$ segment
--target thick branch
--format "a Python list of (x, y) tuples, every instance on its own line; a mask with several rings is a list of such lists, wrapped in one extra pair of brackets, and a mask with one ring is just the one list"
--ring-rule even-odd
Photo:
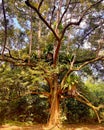
[(71, 22), (65, 26), (62, 32), (61, 38), (60, 39), (62, 40), (66, 31), (69, 26), (75, 25), (79, 25), (82, 20), (81, 20), (77, 22)]
[(45, 79), (47, 82), (49, 87), (51, 88), (52, 86), (52, 78), (45, 77)]
[(62, 89), (64, 85), (66, 80), (69, 75), (69, 74), (73, 72), (73, 68), (75, 61), (76, 56), (75, 54), (70, 64), (70, 68), (69, 69), (63, 78), (62, 82), (61, 83), (61, 87)]
[(59, 38), (53, 29), (44, 18), (37, 8), (30, 3), (29, 0), (26, 0), (25, 2), (27, 6), (28, 6), (34, 10), (37, 14), (39, 17), (45, 24), (52, 32), (57, 40), (59, 40)]
[(98, 107), (96, 107), (93, 105), (92, 104), (87, 98), (80, 94), (77, 94), (79, 95), (75, 97), (75, 99), (83, 103), (92, 108), (96, 115), (98, 119), (98, 122), (101, 123), (101, 120), (97, 110)]
[(74, 69), (74, 71), (77, 71), (81, 69), (85, 66), (91, 63), (95, 62), (99, 60), (104, 60), (104, 56), (100, 57), (97, 57), (89, 61), (84, 62), (83, 64), (78, 67), (79, 68)]
[[(73, 61), (71, 62), (71, 65), (69, 69), (63, 78), (61, 82), (61, 88), (63, 88), (64, 85), (67, 78), (71, 72), (72, 73), (73, 71), (77, 71), (81, 69), (85, 66), (91, 63), (98, 61), (98, 60), (104, 60), (104, 57), (97, 57), (97, 58), (92, 58), (91, 60), (88, 60), (87, 61), (85, 60), (85, 61), (82, 61), (80, 63), (83, 63), (83, 64), (78, 67), (78, 68), (73, 68), (73, 67), (75, 63), (78, 63), (78, 61), (77, 62), (75, 62), (74, 58)], [(83, 62), (84, 62), (84, 63)]]
[(2, 6), (4, 18), (4, 26), (5, 30), (4, 35), (4, 47), (3, 48), (2, 55), (4, 58), (4, 53), (7, 40), (7, 25), (6, 14), (4, 4), (4, 0), (2, 0)]
[(64, 85), (67, 78), (70, 74), (71, 73), (74, 71), (69, 69), (63, 78), (61, 82), (61, 87), (62, 89)]
[(97, 108), (96, 106), (96, 110), (98, 110), (98, 111), (103, 108), (104, 110), (104, 105), (102, 104), (100, 104)]

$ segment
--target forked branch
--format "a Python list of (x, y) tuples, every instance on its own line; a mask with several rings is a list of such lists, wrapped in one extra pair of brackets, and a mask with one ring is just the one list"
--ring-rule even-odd
[(69, 26), (76, 25), (80, 25), (80, 24), (82, 21), (87, 12), (92, 8), (97, 5), (101, 3), (103, 0), (99, 0), (101, 1), (97, 1), (97, 2), (93, 4), (84, 11), (80, 17), (80, 19), (76, 22), (69, 22), (64, 28), (62, 32), (61, 38), (59, 39), (62, 39), (63, 38), (65, 33)]
[(45, 24), (50, 30), (50, 32), (51, 30), (57, 40), (59, 40), (59, 38), (52, 27), (50, 25), (45, 19), (36, 7), (32, 5), (29, 1), (30, 0), (26, 0), (25, 2), (27, 6), (29, 6), (31, 8), (36, 12), (39, 17)]
[(85, 66), (91, 63), (93, 63), (100, 60), (104, 60), (104, 56), (100, 57), (97, 57), (92, 59), (88, 61), (86, 61), (79, 66), (80, 67), (74, 68), (75, 58), (73, 59), (69, 68), (69, 69), (63, 78), (61, 82), (61, 89), (63, 87), (67, 78), (70, 74), (71, 73), (74, 71), (79, 71), (80, 70)]

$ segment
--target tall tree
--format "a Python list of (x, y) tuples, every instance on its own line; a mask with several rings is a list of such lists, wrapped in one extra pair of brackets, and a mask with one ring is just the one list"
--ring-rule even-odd
[[(91, 65), (98, 61), (104, 61), (104, 54), (100, 54), (104, 47), (103, 42), (104, 42), (103, 37), (103, 14), (102, 5), (103, 7), (102, 0), (94, 1), (95, 0), (89, 1), (90, 0), (85, 1), (81, 0), (77, 1), (71, 0), (66, 1), (56, 0), (58, 1), (52, 0), (51, 1), (45, 0), (39, 0), (41, 1), (35, 0), (36, 1), (30, 0), (26, 0), (25, 2), (28, 7), (27, 11), (31, 8), (33, 13), (34, 10), (35, 15), (37, 14), (39, 22), (39, 27), (37, 31), (38, 33), (38, 39), (45, 40), (43, 41), (45, 49), (40, 53), (43, 53), (38, 57), (42, 60), (37, 59), (31, 60), (30, 56), (30, 62), (26, 63), (24, 59), (20, 58), (14, 58), (9, 51), (9, 55), (5, 53), (4, 57), (0, 54), (0, 60), (3, 61), (10, 62), (17, 66), (28, 66), (32, 67), (37, 74), (37, 76), (43, 76), (43, 81), (45, 80), (49, 86), (50, 91), (46, 93), (42, 93), (49, 98), (50, 104), (50, 117), (48, 121), (49, 126), (57, 126), (59, 122), (60, 110), (59, 103), (60, 105), (60, 100), (66, 91), (65, 87), (69, 76), (75, 72), (79, 72), (81, 70), (86, 66), (90, 64)], [(98, 112), (99, 109), (104, 106), (100, 106), (96, 107), (91, 104), (86, 98), (77, 91), (77, 83), (75, 79), (71, 84), (71, 90), (67, 89), (68, 96), (72, 95), (76, 99), (81, 102), (86, 104), (94, 110), (98, 118), (98, 121), (101, 122)], [(95, 33), (100, 32), (98, 37)], [(51, 45), (51, 49), (47, 48)], [(101, 42), (97, 42), (98, 39)], [(46, 43), (49, 41), (51, 43)], [(40, 35), (40, 31), (41, 33), (41, 38)], [(4, 46), (1, 47), (4, 49)], [(44, 51), (47, 50), (47, 53)], [(33, 51), (35, 51), (33, 47)]]

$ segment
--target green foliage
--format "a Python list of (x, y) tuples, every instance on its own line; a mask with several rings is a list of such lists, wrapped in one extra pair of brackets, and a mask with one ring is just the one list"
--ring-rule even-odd
[[(1, 68), (1, 71), (0, 76), (2, 76), (2, 78), (0, 78), (0, 113), (1, 119), (0, 121), (4, 122), (8, 120), (19, 121), (23, 122), (26, 121), (26, 122), (29, 121), (43, 123), (41, 122), (45, 123), (47, 120), (48, 115), (47, 112), (48, 104), (47, 99), (43, 98), (39, 98), (42, 96), (32, 95), (29, 93), (36, 89), (38, 90), (36, 91), (48, 91), (41, 81), (41, 77), (36, 77), (42, 73), (36, 70), (37, 71), (35, 71), (29, 68), (21, 68), (16, 67), (12, 69), (11, 69), (9, 64), (3, 64)], [(38, 86), (43, 86), (43, 87), (38, 88), (40, 87)], [(40, 84), (42, 83), (42, 85)]]
[(92, 96), (91, 98), (90, 98), (92, 102), (96, 105), (102, 104), (104, 101), (104, 94), (103, 96), (104, 90), (104, 82), (99, 82), (101, 83), (97, 82), (99, 83), (95, 82), (94, 81), (91, 77), (86, 81), (86, 85), (90, 92)]
[(82, 123), (87, 122), (88, 122), (92, 120), (92, 117), (91, 119), (90, 114), (89, 107), (88, 107), (85, 105), (77, 101), (72, 98), (71, 98), (67, 100), (66, 103), (67, 113), (66, 111), (66, 116), (69, 123), (74, 123), (72, 122), (77, 123), (79, 123), (84, 122)]
[(77, 52), (76, 51), (78, 61), (82, 61), (84, 59), (85, 60), (90, 59), (95, 57), (95, 52), (90, 51), (92, 50), (84, 49), (78, 49)]
[(72, 74), (67, 78), (66, 83), (64, 87), (65, 88), (66, 88), (70, 89), (72, 85), (75, 85), (78, 92), (83, 94), (84, 95), (89, 96), (89, 91), (86, 86), (84, 82), (81, 80), (80, 76), (78, 76), (78, 75), (74, 73)]

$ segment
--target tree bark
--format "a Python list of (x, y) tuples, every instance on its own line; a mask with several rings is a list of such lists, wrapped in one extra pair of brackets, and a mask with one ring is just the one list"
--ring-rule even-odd
[(40, 48), (41, 40), (41, 31), (42, 33), (41, 26), (41, 21), (39, 21), (38, 26), (38, 42), (37, 55), (40, 60), (41, 56), (41, 46)]
[(58, 81), (56, 77), (55, 78), (54, 76), (53, 81), (51, 88), (51, 92), (50, 105), (50, 116), (47, 124), (49, 128), (56, 127), (60, 122), (59, 117), (60, 113), (59, 106), (59, 97), (60, 99), (59, 95), (58, 90), (59, 92), (59, 86)]
[(30, 63), (30, 59), (32, 51), (33, 38), (33, 27), (32, 22), (33, 24), (32, 17), (32, 9), (30, 9), (30, 36), (29, 49), (29, 56), (28, 63)]

